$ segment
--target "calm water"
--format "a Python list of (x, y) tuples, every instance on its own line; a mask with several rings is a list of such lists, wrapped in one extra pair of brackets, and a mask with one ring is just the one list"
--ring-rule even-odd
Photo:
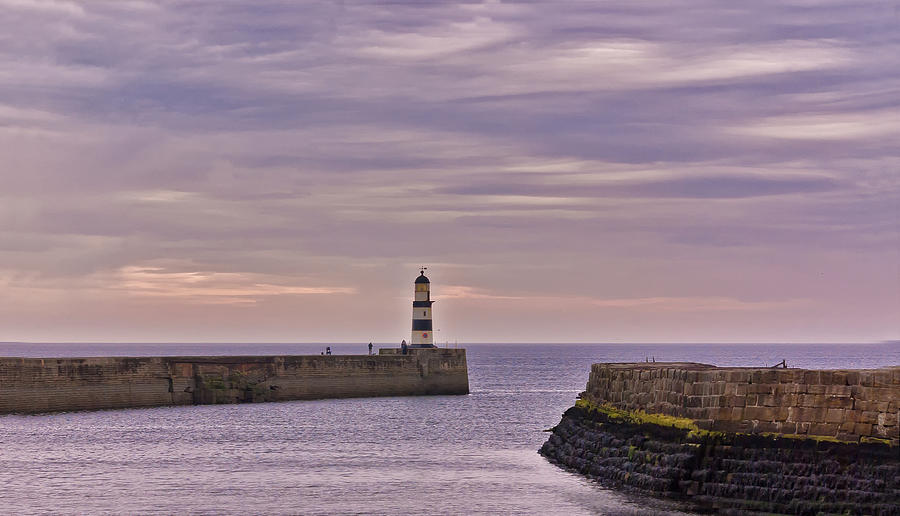
[[(674, 514), (679, 507), (609, 490), (550, 465), (536, 453), (551, 427), (584, 387), (591, 363), (605, 361), (641, 361), (652, 355), (658, 361), (699, 361), (721, 365), (764, 366), (786, 359), (790, 367), (876, 367), (900, 363), (900, 344), (852, 345), (468, 345), (471, 396), (451, 396), (330, 400), (245, 405), (156, 408), (25, 416), (0, 416), (0, 509), (1, 513), (298, 514), (414, 513), (419, 514)], [(62, 356), (252, 354), (317, 354), (324, 345), (167, 345), (0, 344), (0, 356)], [(364, 345), (332, 345), (334, 353), (363, 353)]]

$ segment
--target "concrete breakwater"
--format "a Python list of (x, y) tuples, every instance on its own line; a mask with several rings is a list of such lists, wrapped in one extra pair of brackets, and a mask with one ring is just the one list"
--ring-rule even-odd
[(871, 370), (814, 371), (791, 369), (720, 368), (702, 364), (678, 363), (595, 364), (581, 399), (565, 413), (540, 452), (551, 461), (605, 483), (687, 500), (699, 508), (727, 513), (836, 514), (900, 514), (900, 449), (898, 445), (898, 404), (900, 400), (900, 367)]
[(0, 414), (202, 404), (235, 403), (354, 397), (454, 394), (467, 394), (469, 390), (465, 349), (414, 349), (405, 355), (386, 350), (380, 355), (245, 356), (205, 357), (4, 358), (0, 358)]

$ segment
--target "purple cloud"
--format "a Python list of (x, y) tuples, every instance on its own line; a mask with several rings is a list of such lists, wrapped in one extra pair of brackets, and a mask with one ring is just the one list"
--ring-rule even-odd
[[(815, 340), (896, 338), (898, 240), (900, 67), (895, 8), (883, 2), (761, 2), (725, 8), (712, 1), (558, 4), (550, 2), (333, 3), (179, 1), (91, 3), (19, 0), (0, 4), (0, 307), (0, 340), (87, 339), (177, 340), (186, 334), (233, 340), (369, 340), (405, 329), (408, 267), (432, 262), (437, 282), (479, 295), (447, 299), (446, 326), (473, 340), (649, 340), (676, 328), (668, 339)], [(677, 299), (680, 306), (709, 306), (724, 298), (728, 306), (780, 307), (730, 315), (714, 330), (678, 325), (651, 304), (630, 299)], [(478, 317), (488, 309), (523, 323), (517, 334), (501, 333)], [(330, 309), (357, 318), (359, 326), (332, 331)], [(540, 319), (567, 320), (568, 335), (544, 331)], [(613, 305), (634, 310), (634, 325), (612, 315)], [(112, 313), (122, 325), (105, 326)]]

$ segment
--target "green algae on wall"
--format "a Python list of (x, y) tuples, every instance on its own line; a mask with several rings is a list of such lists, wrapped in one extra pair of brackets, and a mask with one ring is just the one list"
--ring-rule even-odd
[(631, 411), (619, 409), (609, 404), (593, 404), (584, 398), (576, 401), (575, 406), (589, 412), (595, 412), (605, 415), (609, 420), (617, 422), (626, 422), (639, 425), (648, 424), (679, 429), (688, 431), (687, 437), (718, 435), (724, 435), (724, 433), (700, 429), (695, 422), (691, 419), (660, 414), (652, 414), (642, 411)]

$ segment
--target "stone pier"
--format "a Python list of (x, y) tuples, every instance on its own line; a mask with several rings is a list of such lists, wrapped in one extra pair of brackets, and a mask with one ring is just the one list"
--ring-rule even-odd
[(828, 370), (724, 368), (692, 363), (639, 363), (635, 364), (594, 364), (582, 398), (564, 416), (540, 451), (550, 461), (605, 484), (683, 500), (700, 510), (731, 514), (851, 514), (900, 515), (900, 448), (898, 444), (900, 389), (900, 367), (864, 370)]
[(350, 355), (187, 357), (13, 358), (0, 358), (0, 414), (104, 409), (177, 405), (256, 402), (353, 397), (464, 394), (469, 392), (465, 350), (457, 349), (415, 350), (410, 354)]

